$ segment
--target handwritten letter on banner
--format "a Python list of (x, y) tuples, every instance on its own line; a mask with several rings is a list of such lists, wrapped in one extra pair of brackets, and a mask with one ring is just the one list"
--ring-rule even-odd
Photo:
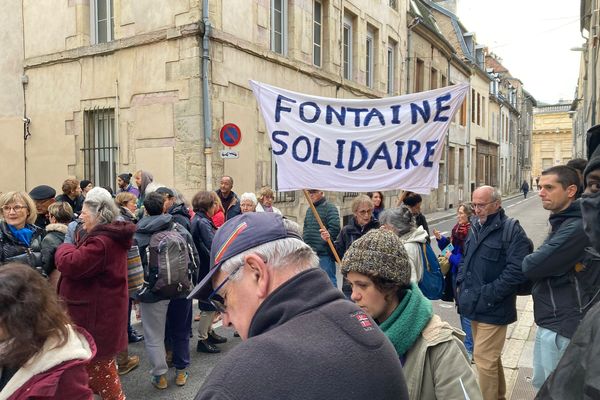
[(251, 81), (251, 85), (266, 124), (277, 166), (278, 191), (286, 191), (310, 188), (334, 191), (362, 191), (404, 189), (426, 194), (438, 186), (439, 161), (444, 150), (444, 138), (455, 112), (459, 109), (468, 90), (468, 83), (403, 96), (378, 99), (341, 99), (310, 96)]

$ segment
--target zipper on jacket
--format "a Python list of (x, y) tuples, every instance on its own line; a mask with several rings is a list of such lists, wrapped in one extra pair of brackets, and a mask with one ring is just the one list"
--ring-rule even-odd
[(556, 305), (553, 292), (552, 287), (550, 283), (550, 280), (547, 280), (546, 282), (549, 289), (550, 297), (553, 309), (553, 313), (555, 318), (557, 317), (556, 312)]
[(582, 300), (581, 296), (581, 292), (579, 284), (577, 277), (573, 275), (573, 277), (575, 285), (577, 300), (578, 300), (579, 310), (580, 313), (583, 313)]

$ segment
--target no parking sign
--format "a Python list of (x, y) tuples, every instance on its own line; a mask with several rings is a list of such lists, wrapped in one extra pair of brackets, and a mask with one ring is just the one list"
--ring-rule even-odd
[(227, 123), (221, 128), (220, 133), (220, 140), (222, 144), (229, 147), (233, 147), (239, 144), (241, 140), (242, 136), (240, 128), (236, 125), (232, 123)]

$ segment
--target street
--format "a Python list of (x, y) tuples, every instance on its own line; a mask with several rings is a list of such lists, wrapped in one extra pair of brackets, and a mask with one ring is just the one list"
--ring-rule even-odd
[[(149, 364), (145, 355), (144, 342), (129, 345), (130, 353), (140, 356), (141, 362), (137, 369), (121, 377), (125, 393), (131, 399), (193, 399), (210, 371), (241, 339), (233, 337), (233, 331), (227, 328), (219, 327), (216, 332), (229, 338), (227, 344), (221, 345), (222, 353), (218, 354), (196, 353), (196, 338), (190, 339), (191, 363), (189, 369), (190, 377), (185, 387), (177, 387), (174, 382), (174, 368), (168, 371), (169, 387), (162, 391), (154, 388), (150, 383)], [(518, 298), (518, 305), (520, 320), (510, 326), (507, 335), (507, 341), (503, 355), (508, 392), (512, 394), (511, 399), (533, 399), (533, 392), (531, 386), (526, 380), (532, 365), (533, 337), (534, 337), (532, 305), (530, 296)], [(538, 196), (533, 191), (525, 201), (521, 195), (504, 201), (503, 206), (510, 217), (517, 218), (537, 248), (541, 244), (547, 233), (547, 224), (548, 212), (543, 209)], [(437, 301), (434, 304), (434, 311), (453, 326), (460, 328), (460, 324), (453, 304)], [(430, 224), (430, 230), (437, 229), (448, 235), (457, 220), (453, 217), (444, 221)], [(140, 333), (144, 330), (140, 323), (135, 323), (135, 327)], [(434, 250), (438, 251), (434, 239), (432, 243)], [(194, 321), (193, 329), (195, 333), (198, 323)], [(453, 214), (452, 209), (446, 214)]]

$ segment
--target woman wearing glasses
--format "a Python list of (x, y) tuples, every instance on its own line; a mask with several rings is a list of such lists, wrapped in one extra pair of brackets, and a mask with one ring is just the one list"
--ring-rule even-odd
[(27, 193), (12, 191), (1, 195), (0, 200), (1, 219), (0, 228), (0, 264), (11, 262), (20, 262), (28, 264), (36, 269), (43, 274), (42, 266), (41, 247), (43, 230), (34, 225), (37, 215), (35, 203)]
[[(343, 227), (334, 243), (337, 253), (341, 260), (346, 251), (354, 241), (361, 237), (366, 233), (372, 229), (376, 229), (380, 227), (380, 222), (373, 217), (374, 204), (371, 199), (366, 195), (359, 195), (353, 201), (351, 205), (353, 216), (345, 226)], [(351, 293), (351, 288), (345, 279), (342, 290), (349, 299)], [(320, 230), (322, 240), (327, 240), (330, 236), (328, 230)]]

